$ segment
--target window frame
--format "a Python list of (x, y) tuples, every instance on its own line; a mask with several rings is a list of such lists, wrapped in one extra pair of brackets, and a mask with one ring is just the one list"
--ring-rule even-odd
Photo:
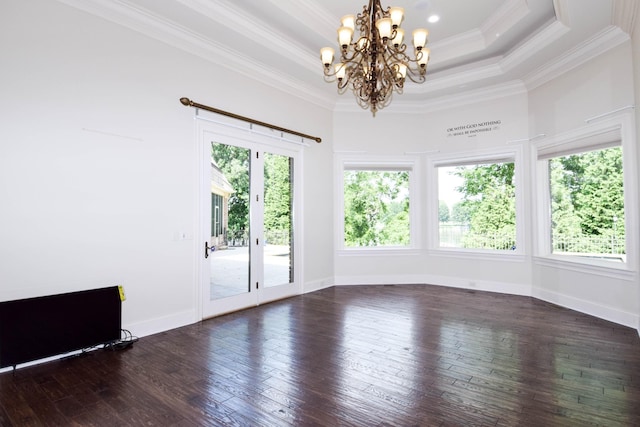
[[(418, 158), (414, 156), (387, 156), (359, 154), (338, 154), (336, 158), (335, 189), (338, 196), (335, 206), (335, 239), (336, 255), (341, 256), (380, 255), (399, 255), (418, 254), (421, 247), (420, 216), (421, 193), (420, 186), (420, 163)], [(409, 215), (410, 227), (409, 234), (410, 244), (405, 246), (345, 247), (344, 237), (345, 217), (344, 206), (344, 173), (348, 170), (409, 171)]]
[[(636, 236), (638, 232), (638, 207), (637, 174), (633, 164), (636, 155), (635, 144), (635, 127), (633, 114), (624, 113), (609, 115), (587, 121), (586, 125), (532, 143), (533, 181), (536, 188), (534, 194), (537, 203), (534, 239), (534, 261), (539, 264), (554, 267), (559, 267), (571, 270), (615, 277), (632, 281), (637, 271), (638, 241)], [(615, 263), (611, 261), (552, 252), (551, 199), (549, 189), (549, 175), (548, 160), (570, 154), (578, 154), (617, 146), (622, 148), (624, 205), (625, 215), (625, 236), (626, 262)]]
[[(468, 259), (513, 260), (524, 260), (525, 249), (527, 244), (524, 229), (525, 210), (524, 201), (524, 195), (523, 150), (521, 145), (514, 145), (506, 147), (491, 148), (480, 150), (475, 150), (472, 154), (455, 152), (433, 155), (428, 158), (428, 174), (427, 178), (429, 186), (427, 202), (428, 214), (427, 221), (429, 232), (427, 237), (429, 252), (434, 255), (448, 256)], [(512, 250), (499, 250), (476, 248), (461, 248), (441, 247), (439, 233), (439, 198), (438, 168), (452, 166), (476, 165), (503, 162), (514, 162), (516, 226), (516, 248)]]
[(216, 236), (224, 235), (225, 231), (223, 226), (224, 222), (223, 214), (224, 200), (224, 196), (217, 193), (212, 192), (212, 207), (211, 224), (212, 236), (218, 237)]

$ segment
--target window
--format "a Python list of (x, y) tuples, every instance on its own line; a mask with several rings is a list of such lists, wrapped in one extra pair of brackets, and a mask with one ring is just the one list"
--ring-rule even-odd
[(601, 259), (622, 262), (626, 260), (622, 152), (620, 146), (557, 157), (548, 160), (548, 181), (551, 211), (551, 253)]
[(414, 219), (416, 208), (411, 200), (418, 200), (412, 196), (415, 191), (414, 177), (416, 165), (413, 161), (384, 162), (375, 160), (367, 161), (357, 161), (343, 160), (341, 166), (342, 171), (340, 187), (343, 196), (340, 215), (341, 220), (339, 238), (341, 247), (348, 250), (381, 248), (394, 249), (408, 249), (416, 246), (415, 223)]
[(438, 167), (439, 193), (439, 238), (441, 247), (505, 250), (511, 250), (516, 248), (515, 217), (515, 195), (514, 174), (515, 166), (513, 162), (501, 163)]
[(633, 269), (634, 259), (628, 255), (637, 249), (637, 239), (630, 238), (628, 231), (637, 225), (637, 206), (634, 198), (629, 198), (625, 193), (625, 183), (632, 182), (637, 178), (632, 167), (624, 167), (635, 155), (633, 144), (633, 120), (631, 115), (623, 114), (596, 121), (579, 128), (536, 143), (536, 179), (538, 203), (538, 242), (535, 253), (549, 263), (575, 263), (591, 265), (590, 271), (615, 268), (625, 270)]
[(601, 130), (596, 127), (586, 127), (584, 135), (568, 136), (538, 146), (538, 169), (541, 176), (539, 184), (543, 189), (540, 193), (542, 206), (548, 207), (543, 223), (548, 231), (548, 239), (541, 239), (544, 247), (540, 248), (541, 254), (557, 255), (566, 259), (575, 259), (583, 261), (627, 263), (626, 220), (624, 193), (624, 175), (622, 141), (619, 127)]
[(471, 157), (451, 155), (438, 156), (431, 159), (430, 178), (438, 185), (432, 184), (434, 195), (429, 199), (438, 203), (433, 208), (431, 227), (433, 231), (430, 239), (432, 248), (450, 251), (481, 251), (491, 253), (513, 253), (518, 251), (521, 240), (517, 224), (520, 194), (517, 184), (517, 163), (516, 158), (520, 158), (520, 151), (516, 149), (505, 151), (487, 150)]

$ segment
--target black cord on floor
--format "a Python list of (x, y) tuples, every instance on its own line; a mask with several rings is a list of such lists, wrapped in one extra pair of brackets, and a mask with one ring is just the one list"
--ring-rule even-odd
[(126, 329), (122, 329), (123, 338), (120, 339), (120, 340), (105, 344), (102, 349), (115, 351), (119, 350), (123, 350), (131, 347), (131, 346), (140, 339), (137, 337), (132, 335), (130, 331)]

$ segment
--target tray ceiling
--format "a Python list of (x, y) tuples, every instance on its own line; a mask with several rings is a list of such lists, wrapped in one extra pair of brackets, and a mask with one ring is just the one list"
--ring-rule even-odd
[[(402, 26), (408, 32), (420, 27), (428, 28), (431, 57), (426, 82), (421, 85), (407, 84), (403, 95), (395, 97), (391, 107), (412, 108), (436, 105), (455, 99), (530, 89), (593, 57), (594, 53), (611, 48), (629, 39), (637, 6), (635, 0), (395, 0), (392, 4), (382, 0), (383, 6), (404, 6), (406, 18)], [(195, 55), (231, 68), (244, 75), (329, 108), (359, 110), (350, 95), (337, 96), (335, 84), (324, 83), (318, 50), (325, 46), (337, 47), (336, 32), (342, 15), (360, 13), (365, 1), (323, 0), (181, 0), (168, 1), (146, 0), (58, 0), (64, 3), (125, 26)], [(426, 20), (432, 13), (440, 16), (440, 22), (432, 24)]]

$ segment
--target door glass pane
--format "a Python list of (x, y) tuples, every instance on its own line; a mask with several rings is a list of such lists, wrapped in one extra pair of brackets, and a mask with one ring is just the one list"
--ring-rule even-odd
[(211, 147), (211, 198), (212, 202), (211, 217), (211, 235), (209, 243), (212, 247), (212, 251), (209, 256), (210, 264), (210, 299), (217, 299), (250, 292), (249, 269), (250, 250), (249, 239), (250, 162), (250, 150), (243, 148), (212, 142)]
[(292, 252), (292, 222), (293, 182), (292, 178), (293, 166), (293, 159), (287, 156), (269, 153), (265, 153), (264, 160), (264, 281), (265, 287), (293, 283)]

